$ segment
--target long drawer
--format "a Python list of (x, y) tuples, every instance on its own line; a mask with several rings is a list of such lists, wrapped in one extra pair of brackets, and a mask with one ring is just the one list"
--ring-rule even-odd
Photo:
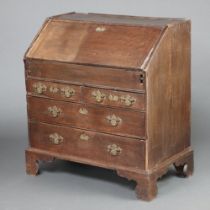
[(112, 68), (91, 66), (71, 64), (55, 62), (48, 62), (40, 61), (32, 60), (34, 61), (26, 60), (26, 76), (38, 78), (45, 78), (53, 80), (58, 82), (60, 81), (73, 84), (85, 85), (89, 85), (94, 87), (105, 87), (119, 89), (129, 91), (127, 90), (134, 91), (143, 92), (145, 89), (144, 73), (141, 71), (137, 71), (125, 69), (118, 69)]
[(137, 140), (105, 134), (67, 127), (62, 126), (52, 125), (41, 123), (29, 122), (29, 129), (30, 141), (31, 147), (48, 151), (64, 155), (68, 155), (83, 158), (104, 164), (108, 164), (110, 168), (111, 167), (119, 166), (132, 167), (136, 169), (145, 169), (145, 142), (141, 140)]
[(41, 80), (33, 79), (27, 79), (26, 83), (27, 91), (29, 94), (41, 97), (45, 97), (58, 100), (71, 101), (81, 102), (95, 104), (105, 106), (126, 108), (144, 110), (145, 108), (145, 94), (141, 93), (133, 93), (129, 92), (112, 90), (99, 88), (93, 88), (82, 86), (62, 83), (45, 81)]
[(144, 112), (129, 110), (100, 107), (96, 105), (88, 105), (84, 104), (52, 100), (41, 98), (36, 97), (28, 96), (28, 111), (29, 119), (42, 122), (57, 124), (69, 125), (74, 127), (87, 129), (113, 134), (131, 137), (136, 138), (144, 138), (145, 134), (145, 114)]

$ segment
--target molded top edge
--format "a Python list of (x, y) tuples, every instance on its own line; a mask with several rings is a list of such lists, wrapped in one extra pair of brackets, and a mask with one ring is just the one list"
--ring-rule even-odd
[(50, 17), (56, 20), (63, 20), (86, 21), (98, 23), (115, 24), (131, 25), (157, 27), (163, 28), (167, 26), (175, 24), (179, 22), (183, 22), (189, 20), (185, 18), (178, 18), (158, 17), (151, 17), (139, 16), (121, 15), (92, 13), (81, 13), (72, 12), (68, 13)]

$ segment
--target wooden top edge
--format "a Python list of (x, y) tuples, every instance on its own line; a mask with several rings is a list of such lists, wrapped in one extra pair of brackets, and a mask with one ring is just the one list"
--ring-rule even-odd
[(72, 21), (72, 20), (77, 21), (82, 21), (109, 24), (130, 25), (143, 26), (154, 27), (158, 27), (162, 28), (168, 26), (181, 22), (184, 22), (190, 20), (186, 18), (180, 18), (160, 17), (156, 17), (136, 16), (127, 15), (113, 14), (93, 13), (83, 13), (69, 12), (71, 13), (60, 14), (60, 15), (49, 17), (55, 20), (60, 20), (65, 21), (69, 20)]

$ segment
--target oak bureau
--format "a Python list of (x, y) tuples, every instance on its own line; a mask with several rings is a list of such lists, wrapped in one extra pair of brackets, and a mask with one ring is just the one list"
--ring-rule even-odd
[(39, 161), (49, 161), (56, 158), (116, 170), (118, 175), (137, 182), (136, 191), (138, 197), (147, 200), (153, 199), (157, 193), (157, 179), (166, 173), (170, 165), (174, 165), (178, 175), (186, 177), (193, 173), (193, 153), (190, 143), (190, 106), (191, 90), (190, 86), (191, 24), (189, 20), (181, 19), (156, 18), (99, 14), (90, 13), (86, 14), (73, 12), (48, 18), (35, 38), (24, 56), (27, 95), (28, 125), (30, 146), (26, 151), (26, 169), (28, 174), (33, 175), (38, 173)]

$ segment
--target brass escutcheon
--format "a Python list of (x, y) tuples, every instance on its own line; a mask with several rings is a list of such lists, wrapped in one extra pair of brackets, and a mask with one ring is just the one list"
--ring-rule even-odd
[(72, 97), (75, 93), (75, 90), (73, 88), (69, 87), (65, 87), (60, 90), (63, 92), (65, 97), (68, 98)]
[(115, 156), (119, 155), (122, 151), (122, 149), (118, 146), (116, 144), (112, 144), (107, 146), (107, 150), (111, 155)]
[(96, 32), (103, 32), (107, 29), (103, 26), (100, 26), (96, 28)]
[(114, 95), (110, 94), (108, 98), (109, 98), (110, 101), (115, 101), (116, 103), (119, 99), (120, 98), (116, 95)]
[(45, 86), (43, 83), (39, 82), (34, 84), (33, 85), (34, 90), (37, 94), (41, 94), (47, 90), (46, 84)]
[(89, 140), (89, 136), (84, 133), (80, 135), (80, 140), (87, 141)]
[(56, 93), (60, 90), (58, 88), (54, 86), (50, 86), (50, 89), (49, 89), (51, 93)]
[(61, 109), (56, 106), (51, 106), (53, 107), (48, 107), (48, 111), (52, 116), (53, 117), (59, 117), (57, 116), (61, 113)]
[(49, 137), (50, 140), (52, 144), (58, 145), (62, 143), (63, 143), (63, 137), (56, 133), (52, 133), (54, 134), (50, 134)]
[(100, 90), (97, 90), (92, 92), (92, 96), (96, 98), (94, 99), (98, 102), (102, 102), (106, 96), (104, 93), (100, 92)]
[(123, 103), (127, 106), (130, 106), (137, 100), (129, 95), (125, 95), (127, 96), (121, 96), (120, 98), (122, 102), (125, 102)]
[(79, 111), (80, 114), (87, 115), (88, 114), (88, 110), (85, 108), (80, 108)]
[(112, 126), (116, 126), (121, 122), (121, 118), (113, 114), (114, 115), (110, 115), (106, 117), (108, 121)]

